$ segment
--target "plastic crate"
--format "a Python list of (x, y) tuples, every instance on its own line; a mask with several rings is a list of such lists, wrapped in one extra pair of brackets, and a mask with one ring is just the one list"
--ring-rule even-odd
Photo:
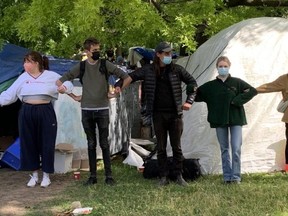
[(3, 161), (3, 162), (16, 170), (19, 170), (20, 168), (20, 140), (18, 137), (11, 146), (7, 148), (2, 157), (1, 161)]

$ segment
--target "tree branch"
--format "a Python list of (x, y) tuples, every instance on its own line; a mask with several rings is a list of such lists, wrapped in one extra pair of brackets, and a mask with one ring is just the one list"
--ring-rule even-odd
[(160, 5), (160, 3), (157, 3), (156, 0), (150, 0), (150, 2), (156, 9), (161, 17), (168, 23), (172, 22), (168, 19), (168, 15), (164, 14), (164, 13)]

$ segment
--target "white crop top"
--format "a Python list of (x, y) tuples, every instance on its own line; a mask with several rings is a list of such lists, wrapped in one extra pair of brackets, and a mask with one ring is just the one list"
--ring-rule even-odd
[[(58, 98), (58, 94), (56, 82), (61, 76), (55, 72), (46, 70), (45, 70), (36, 78), (32, 77), (28, 72), (25, 72), (19, 76), (15, 82), (5, 91), (2, 92), (0, 96), (0, 106), (8, 105), (17, 101), (18, 97), (22, 102), (23, 96), (44, 95), (50, 96), (51, 98), (56, 99)], [(73, 84), (69, 81), (67, 81), (62, 84), (67, 88), (66, 93), (71, 93), (73, 88)]]

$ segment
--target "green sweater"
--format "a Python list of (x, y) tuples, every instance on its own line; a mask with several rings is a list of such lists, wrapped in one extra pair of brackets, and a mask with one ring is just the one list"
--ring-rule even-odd
[[(82, 95), (81, 104), (81, 108), (107, 108), (109, 105), (109, 100), (107, 96), (108, 90), (107, 81), (104, 73), (103, 75), (99, 70), (100, 65), (100, 61), (97, 61), (96, 64), (90, 64), (86, 60), (85, 68), (85, 72), (83, 78), (82, 77), (83, 82)], [(124, 80), (126, 78), (129, 76), (128, 74), (110, 62), (106, 60), (106, 66), (107, 70), (110, 75), (114, 75)], [(78, 77), (80, 73), (80, 63), (74, 66), (71, 70), (63, 75), (60, 79), (61, 83), (68, 80), (72, 80)]]
[(211, 128), (232, 126), (235, 125), (243, 125), (247, 124), (245, 113), (243, 105), (253, 98), (257, 93), (256, 89), (251, 86), (247, 83), (241, 79), (232, 77), (229, 74), (229, 76), (224, 83), (221, 79), (217, 78), (204, 84), (197, 89), (197, 95), (195, 101), (198, 102), (206, 102), (208, 110), (208, 120)]

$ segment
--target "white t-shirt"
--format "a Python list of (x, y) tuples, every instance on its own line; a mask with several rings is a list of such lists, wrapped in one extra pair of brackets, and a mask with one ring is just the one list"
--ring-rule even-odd
[[(45, 70), (36, 78), (32, 77), (28, 72), (25, 72), (19, 76), (15, 82), (5, 91), (2, 92), (0, 96), (0, 105), (2, 106), (11, 104), (17, 101), (18, 97), (22, 101), (23, 96), (40, 95), (48, 95), (54, 99), (58, 99), (58, 94), (56, 82), (61, 76), (55, 72), (46, 70)], [(69, 81), (67, 81), (62, 84), (67, 88), (66, 93), (71, 93), (73, 88), (73, 84)]]

